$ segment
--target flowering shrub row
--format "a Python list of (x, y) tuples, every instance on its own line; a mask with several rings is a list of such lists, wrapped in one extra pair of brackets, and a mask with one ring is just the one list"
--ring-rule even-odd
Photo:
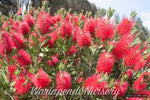
[[(119, 90), (118, 98), (129, 100), (140, 100), (145, 98), (149, 98), (150, 94), (150, 74), (148, 71), (150, 64), (150, 58), (148, 46), (148, 42), (142, 42), (138, 41), (138, 35), (133, 34), (134, 22), (133, 18), (124, 18), (119, 24), (115, 25), (113, 21), (109, 15), (105, 18), (95, 18), (86, 16), (81, 14), (77, 15), (73, 15), (62, 11), (55, 15), (51, 16), (47, 13), (42, 10), (42, 11), (34, 13), (34, 16), (28, 12), (23, 18), (17, 14), (18, 18), (8, 18), (3, 16), (1, 17), (0, 46), (0, 79), (1, 97), (5, 99), (15, 98), (16, 99), (31, 99), (48, 98), (57, 99), (55, 98), (77, 99), (77, 97), (85, 99), (94, 99), (98, 98), (111, 100), (114, 96), (109, 94), (107, 95), (98, 95), (98, 90), (106, 89), (110, 89)], [(76, 96), (66, 95), (60, 95), (56, 97), (47, 95), (40, 95), (35, 96), (30, 94), (32, 87), (36, 87), (42, 89), (48, 89), (52, 87), (62, 91), (64, 90), (75, 89), (79, 87), (83, 89), (89, 89), (95, 91), (96, 95), (80, 95)], [(143, 97), (127, 97), (130, 95), (136, 95), (141, 94), (146, 95)]]

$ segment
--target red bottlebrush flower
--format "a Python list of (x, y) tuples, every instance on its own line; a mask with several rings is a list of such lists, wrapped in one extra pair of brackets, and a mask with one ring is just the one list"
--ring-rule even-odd
[(44, 88), (48, 86), (50, 84), (51, 80), (47, 73), (41, 69), (40, 69), (36, 75), (30, 74), (32, 75), (29, 75), (31, 82), (38, 88)]
[(72, 17), (72, 24), (74, 21), (77, 25), (79, 21), (79, 17), (75, 15), (73, 16)]
[(128, 82), (122, 82), (124, 83), (119, 82), (115, 87), (117, 87), (115, 88), (119, 90), (119, 95), (117, 95), (117, 97), (121, 97), (124, 96), (128, 89), (128, 84), (129, 86)]
[(133, 35), (124, 35), (119, 41), (113, 50), (113, 55), (117, 58), (115, 59), (119, 60), (124, 57), (126, 56), (129, 51), (129, 46), (130, 48), (131, 42), (132, 42), (134, 38)]
[(141, 91), (145, 89), (147, 85), (147, 84), (144, 79), (144, 76), (150, 76), (150, 73), (146, 72), (142, 74), (141, 75), (138, 79), (134, 81), (133, 88), (137, 91)]
[(31, 57), (30, 56), (25, 50), (21, 49), (18, 51), (17, 63), (18, 62), (21, 66), (25, 66), (30, 64), (31, 62)]
[(1, 29), (1, 30), (5, 30), (9, 25), (8, 21), (4, 21), (2, 26)]
[(11, 30), (10, 30), (13, 34), (14, 31), (18, 33), (21, 33), (21, 22), (19, 21), (13, 21)]
[(68, 12), (65, 18), (65, 22), (68, 22), (72, 20), (69, 20), (73, 18), (73, 15), (69, 13)]
[(52, 48), (54, 43), (52, 40), (50, 40), (45, 44), (46, 45), (44, 46), (49, 45), (48, 48)]
[(80, 87), (83, 87), (84, 85), (85, 80), (83, 79), (85, 78), (81, 77), (78, 79), (78, 83), (81, 84)]
[[(53, 39), (49, 39), (44, 45), (45, 46), (43, 47), (48, 46), (48, 48), (52, 48), (54, 43), (52, 40)], [(42, 40), (43, 43), (45, 41), (47, 37), (43, 37)]]
[(101, 54), (100, 55), (97, 66), (97, 71), (100, 72), (106, 73), (109, 74), (111, 73), (114, 63), (114, 58), (112, 54), (110, 53), (105, 52)]
[(10, 24), (13, 24), (13, 20), (14, 19), (10, 18), (9, 19)]
[(65, 71), (61, 72), (63, 73), (59, 72), (57, 73), (56, 78), (56, 86), (57, 90), (62, 91), (68, 89), (72, 88), (71, 87), (71, 77), (69, 73)]
[(80, 83), (84, 81), (84, 79), (85, 78), (81, 77), (78, 79), (78, 83)]
[(70, 56), (74, 55), (77, 51), (76, 47), (74, 46), (76, 45), (72, 45), (71, 47), (66, 53)]
[(80, 35), (81, 30), (79, 26), (75, 26), (75, 27), (72, 31), (73, 40), (76, 41), (77, 40), (77, 36)]
[(55, 15), (51, 17), (52, 23), (52, 24), (56, 24), (55, 23), (60, 21), (61, 20), (61, 16), (59, 15)]
[(130, 68), (125, 74), (127, 75), (129, 79), (132, 78), (133, 72), (132, 68), (131, 70)]
[(66, 36), (69, 37), (70, 37), (73, 27), (72, 23), (68, 22), (64, 23), (63, 23), (61, 27), (60, 25), (59, 31), (61, 35), (61, 36), (65, 38)]
[(49, 13), (46, 13), (42, 11), (41, 13), (40, 11), (40, 13), (37, 20), (37, 27), (40, 29), (41, 33), (41, 34), (45, 34), (49, 32), (49, 30), (51, 23), (51, 19)]
[(57, 66), (55, 65), (59, 62), (59, 58), (58, 60), (57, 55), (51, 57), (52, 59), (53, 60), (48, 60), (47, 62), (49, 66)]
[(85, 15), (81, 15), (82, 20), (85, 20), (86, 18), (86, 16)]
[[(138, 52), (139, 48), (138, 45), (134, 47), (129, 49), (128, 52), (127, 56), (123, 59), (124, 65), (127, 66), (131, 67), (137, 63), (137, 62), (143, 58), (142, 54)], [(140, 67), (138, 68), (140, 68), (141, 64), (140, 66), (136, 65), (138, 66), (134, 68)]]
[(20, 95), (27, 93), (31, 88), (32, 83), (31, 85), (31, 83), (26, 83), (25, 77), (20, 77), (22, 78), (14, 80), (16, 81), (16, 82), (14, 86), (16, 90), (16, 92), (19, 96)]
[(116, 31), (121, 35), (130, 34), (132, 28), (134, 24), (134, 21), (131, 19), (130, 21), (128, 18), (124, 18), (120, 24), (118, 26), (117, 24)]
[(83, 34), (78, 34), (77, 38), (77, 42), (80, 47), (82, 48), (83, 46), (87, 47), (91, 45), (91, 35), (88, 33), (81, 33)]
[(95, 20), (96, 19), (91, 19), (93, 18), (90, 19), (86, 21), (85, 22), (83, 30), (86, 32), (89, 32), (90, 34), (94, 34), (96, 26), (97, 26), (97, 24)]
[(101, 78), (101, 74), (99, 74), (95, 75), (97, 74), (94, 75), (89, 77), (85, 80), (84, 89), (91, 91), (89, 92), (94, 92), (98, 94), (100, 93), (98, 93), (99, 91), (97, 90), (106, 89), (108, 85), (108, 82), (107, 81), (103, 81), (102, 76)]
[(16, 66), (13, 65), (8, 67), (9, 74), (11, 79), (14, 80), (16, 79), (16, 77), (14, 73), (16, 69)]
[(54, 31), (48, 35), (50, 36), (52, 41), (56, 41), (58, 38), (57, 31)]
[(3, 35), (3, 40), (4, 46), (6, 50), (6, 53), (8, 53), (12, 51), (13, 48), (14, 50), (15, 46), (14, 41), (12, 39), (10, 34), (6, 32), (4, 32)]
[(0, 41), (0, 57), (3, 53), (4, 55), (4, 46), (1, 40)]
[(21, 26), (20, 33), (21, 31), (22, 35), (25, 35), (29, 33), (30, 29), (29, 24), (25, 21), (23, 21)]
[(35, 25), (34, 24), (34, 18), (30, 15), (32, 14), (28, 14), (25, 18), (24, 20), (29, 24), (29, 26)]
[(106, 22), (106, 20), (103, 20), (99, 22), (97, 26), (96, 37), (99, 37), (97, 38), (101, 37), (102, 41), (104, 41), (108, 39), (112, 39), (115, 33), (114, 30), (112, 23), (111, 25), (110, 22)]
[(13, 34), (13, 39), (15, 43), (18, 48), (24, 48), (24, 42), (25, 42), (22, 35), (18, 33), (13, 33), (12, 36)]
[(150, 54), (147, 58), (147, 61), (150, 62)]
[(19, 98), (17, 97), (15, 97), (15, 100), (19, 100)]
[(137, 71), (141, 70), (146, 64), (147, 62), (148, 61), (141, 58), (142, 59), (137, 62), (136, 63), (133, 69), (135, 70), (139, 70)]

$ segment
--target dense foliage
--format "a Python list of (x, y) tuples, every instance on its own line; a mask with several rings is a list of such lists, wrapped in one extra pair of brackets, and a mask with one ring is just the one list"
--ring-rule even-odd
[[(141, 42), (138, 37), (138, 34), (134, 35), (135, 30), (133, 18), (135, 13), (132, 13), (130, 18), (125, 18), (118, 24), (116, 26), (111, 18), (115, 10), (108, 10), (106, 18), (93, 18), (88, 15), (76, 14), (71, 14), (65, 11), (61, 10), (56, 14), (52, 16), (48, 13), (42, 9), (41, 11), (34, 11), (27, 14), (23, 17), (18, 14), (10, 17), (1, 16), (0, 29), (1, 27), (0, 36), (0, 85), (1, 93), (0, 91), (1, 98), (6, 99), (11, 99), (11, 98), (28, 100), (31, 99), (62, 99), (66, 100), (70, 99), (87, 99), (87, 100), (91, 99), (110, 100), (113, 98), (131, 100), (137, 100), (147, 98), (150, 96), (150, 72), (147, 71), (150, 69), (150, 52), (148, 48), (148, 40), (145, 42)], [(47, 95), (43, 93), (45, 95), (32, 95), (30, 91), (35, 87), (42, 89), (46, 89), (55, 88), (62, 92), (65, 90), (75, 89), (79, 88), (84, 90), (89, 89), (90, 92), (95, 92), (91, 95), (83, 94), (83, 90), (81, 94), (75, 95)], [(107, 89), (115, 90), (119, 90), (119, 94), (111, 93), (108, 91), (105, 93)], [(102, 92), (98, 90), (104, 90)]]

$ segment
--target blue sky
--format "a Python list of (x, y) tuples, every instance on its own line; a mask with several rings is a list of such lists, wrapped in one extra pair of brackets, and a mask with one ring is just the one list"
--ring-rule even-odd
[(137, 12), (138, 15), (136, 16), (138, 16), (142, 19), (143, 23), (144, 27), (145, 25), (150, 31), (150, 0), (88, 0), (91, 2), (95, 3), (97, 7), (108, 9), (110, 7), (116, 10), (117, 14), (118, 12), (121, 17), (124, 16), (130, 17), (128, 16), (130, 16), (130, 12), (133, 10)]

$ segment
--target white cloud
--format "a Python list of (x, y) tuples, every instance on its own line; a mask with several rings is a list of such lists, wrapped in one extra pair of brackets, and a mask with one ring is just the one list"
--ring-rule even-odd
[(145, 12), (141, 13), (141, 16), (140, 16), (143, 22), (144, 27), (145, 25), (150, 31), (150, 12)]

